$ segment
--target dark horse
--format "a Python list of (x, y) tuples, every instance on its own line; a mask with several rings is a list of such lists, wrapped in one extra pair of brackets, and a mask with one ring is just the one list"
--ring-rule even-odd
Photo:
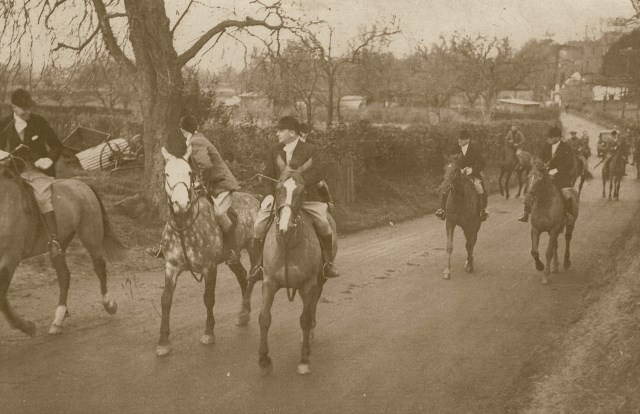
[[(162, 152), (165, 159), (165, 189), (168, 198), (170, 215), (164, 229), (162, 239), (162, 248), (165, 259), (165, 284), (161, 300), (162, 314), (159, 342), (155, 351), (158, 356), (166, 356), (173, 350), (169, 340), (170, 326), (170, 311), (178, 277), (186, 269), (198, 280), (194, 273), (200, 274), (205, 283), (205, 290), (203, 298), (207, 315), (204, 334), (201, 338), (201, 343), (208, 345), (215, 343), (214, 330), (215, 321), (213, 313), (217, 275), (217, 265), (226, 259), (228, 252), (222, 241), (222, 230), (215, 220), (212, 202), (204, 195), (197, 194), (193, 187), (193, 175), (190, 164), (186, 161), (190, 155), (191, 146), (183, 158), (175, 157), (162, 148)], [(246, 248), (253, 226), (259, 205), (255, 198), (245, 193), (234, 192), (232, 196), (232, 206), (239, 216), (235, 235), (239, 248)], [(247, 283), (247, 273), (242, 264), (228, 265), (236, 277), (242, 293), (242, 308), (235, 325), (244, 326), (248, 324), (250, 317), (250, 301), (254, 283)]]
[(625, 175), (626, 163), (624, 156), (619, 149), (612, 154), (608, 154), (603, 162), (602, 173), (602, 198), (606, 197), (605, 189), (607, 181), (609, 181), (609, 192), (608, 199), (612, 200), (612, 191), (614, 200), (619, 200), (619, 194), (621, 181), (624, 175)]
[[(105, 210), (97, 193), (85, 183), (76, 179), (61, 179), (54, 181), (52, 188), (52, 200), (57, 219), (58, 235), (61, 241), (62, 254), (52, 259), (56, 271), (59, 288), (59, 299), (54, 318), (49, 330), (49, 334), (60, 334), (63, 330), (63, 321), (67, 314), (67, 299), (70, 282), (70, 273), (66, 263), (65, 254), (69, 244), (76, 234), (88, 252), (92, 260), (94, 270), (99, 280), (103, 307), (110, 315), (117, 311), (117, 303), (109, 298), (107, 286), (107, 275), (105, 254), (118, 254), (123, 248), (111, 229)], [(4, 161), (0, 166), (0, 309), (12, 326), (31, 336), (35, 335), (36, 329), (35, 324), (15, 314), (7, 299), (7, 292), (14, 273), (21, 260), (45, 253), (47, 249), (48, 236), (41, 219), (31, 191), (11, 166), (6, 165), (10, 161)], [(17, 162), (24, 162), (16, 157), (12, 157)]]
[[(300, 324), (303, 334), (300, 363), (297, 368), (298, 373), (303, 375), (310, 373), (310, 342), (316, 323), (316, 310), (318, 301), (322, 293), (325, 280), (323, 273), (323, 261), (319, 242), (310, 216), (301, 209), (304, 199), (303, 165), (299, 171), (284, 168), (276, 187), (275, 198), (275, 225), (270, 227), (264, 243), (264, 278), (262, 286), (262, 307), (259, 320), (260, 330), (259, 365), (262, 375), (268, 375), (272, 369), (272, 362), (269, 356), (268, 333), (271, 323), (271, 309), (276, 292), (282, 287), (286, 288), (288, 299), (292, 302), (297, 290), (303, 302), (303, 309), (300, 318)], [(336, 228), (334, 220), (329, 215), (329, 222), (335, 235)], [(337, 244), (334, 237), (333, 254), (337, 252)]]
[(572, 175), (573, 179), (572, 183), (575, 187), (575, 183), (579, 180), (577, 179), (580, 178), (578, 189), (578, 194), (581, 194), (582, 189), (585, 182), (593, 179), (592, 175), (588, 169), (588, 162), (586, 158), (578, 155), (574, 153), (573, 158), (573, 164)]
[(444, 272), (444, 279), (449, 279), (451, 274), (451, 256), (453, 249), (453, 241), (455, 226), (461, 227), (465, 235), (466, 240), (467, 258), (465, 266), (465, 270), (469, 273), (473, 273), (473, 252), (477, 239), (477, 235), (481, 224), (478, 199), (472, 180), (462, 174), (458, 163), (459, 159), (459, 155), (448, 157), (445, 167), (443, 187), (444, 190), (450, 190), (448, 196), (445, 210), (446, 214), (447, 252), (448, 257), (447, 266)]
[[(516, 149), (509, 145), (505, 145), (503, 148), (503, 155), (500, 164), (500, 169), (499, 184), (500, 194), (505, 196), (508, 200), (510, 197), (509, 191), (511, 174), (515, 172), (519, 185), (517, 196), (518, 197), (522, 194), (523, 186), (525, 187), (524, 191), (526, 192), (527, 188), (526, 187), (527, 183), (526, 179), (532, 166), (532, 158), (531, 154), (525, 151), (521, 150), (519, 155), (516, 155)], [(503, 185), (503, 177), (504, 179), (504, 188)]]
[[(568, 269), (571, 265), (570, 258), (570, 245), (575, 224), (568, 224), (563, 197), (560, 190), (556, 186), (548, 173), (544, 163), (538, 161), (532, 170), (529, 177), (531, 189), (536, 195), (531, 214), (531, 232), (532, 246), (531, 253), (535, 261), (536, 269), (543, 272), (542, 283), (547, 285), (550, 272), (558, 273), (558, 237), (564, 229), (566, 243), (564, 257), (564, 268)], [(549, 241), (546, 253), (546, 266), (540, 261), (538, 250), (540, 235), (545, 232), (549, 233)], [(576, 202), (576, 220), (578, 210), (579, 196), (575, 190), (571, 189)]]

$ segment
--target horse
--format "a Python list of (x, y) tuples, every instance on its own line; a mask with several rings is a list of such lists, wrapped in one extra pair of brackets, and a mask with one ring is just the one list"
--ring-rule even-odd
[(531, 154), (527, 151), (521, 150), (518, 156), (520, 162), (516, 168), (515, 172), (517, 176), (519, 185), (518, 192), (516, 198), (528, 191), (528, 182), (527, 178), (533, 166), (533, 158)]
[(581, 194), (582, 189), (585, 181), (589, 181), (593, 179), (593, 176), (588, 169), (588, 163), (587, 159), (574, 153), (573, 156), (572, 180), (572, 184), (574, 187), (579, 177), (580, 179), (578, 190), (578, 194)]
[(479, 208), (478, 197), (472, 180), (468, 177), (463, 175), (459, 166), (459, 155), (448, 157), (445, 167), (443, 189), (449, 190), (449, 193), (445, 209), (446, 215), (446, 224), (447, 244), (446, 248), (448, 259), (443, 278), (447, 280), (451, 277), (451, 256), (453, 249), (453, 241), (455, 226), (461, 227), (465, 235), (466, 241), (467, 257), (465, 265), (465, 271), (469, 273), (473, 273), (473, 253), (481, 223), (479, 212)]
[(609, 194), (608, 199), (612, 200), (612, 190), (613, 192), (613, 200), (619, 200), (619, 191), (622, 178), (625, 174), (626, 162), (621, 151), (617, 150), (612, 154), (610, 153), (605, 156), (602, 169), (602, 198), (606, 197), (606, 193), (605, 190), (607, 181), (609, 181)]
[[(570, 256), (570, 246), (575, 224), (567, 222), (564, 200), (560, 190), (558, 189), (549, 175), (545, 163), (538, 161), (529, 175), (530, 187), (536, 195), (531, 214), (531, 233), (532, 245), (531, 254), (535, 261), (536, 270), (543, 271), (542, 283), (547, 285), (550, 272), (558, 273), (558, 235), (565, 231), (564, 269), (568, 269), (571, 265)], [(549, 240), (546, 252), (546, 265), (540, 261), (538, 250), (540, 235), (545, 232), (549, 233)], [(571, 189), (577, 205), (578, 206), (579, 196), (575, 189)], [(577, 219), (577, 208), (575, 218)]]
[[(303, 302), (303, 309), (300, 318), (300, 325), (303, 333), (300, 363), (297, 368), (297, 373), (303, 375), (310, 373), (310, 343), (316, 323), (316, 310), (318, 301), (321, 296), (325, 280), (323, 273), (323, 263), (320, 245), (310, 216), (301, 208), (304, 201), (304, 180), (302, 175), (304, 164), (299, 170), (283, 169), (275, 189), (275, 224), (269, 228), (264, 245), (264, 277), (262, 287), (262, 306), (259, 319), (260, 331), (259, 365), (262, 376), (270, 375), (272, 368), (272, 362), (269, 355), (268, 340), (268, 333), (271, 323), (271, 309), (276, 292), (282, 287), (286, 289), (288, 300), (293, 301), (297, 290)], [(337, 232), (334, 219), (329, 215), (329, 222), (333, 232)], [(333, 254), (337, 253), (337, 244), (334, 237)]]
[[(77, 179), (56, 179), (52, 186), (52, 201), (56, 216), (58, 234), (63, 253), (52, 258), (52, 264), (56, 272), (59, 289), (58, 303), (48, 334), (57, 335), (63, 332), (64, 319), (68, 315), (67, 300), (70, 283), (70, 275), (65, 256), (68, 245), (76, 234), (91, 257), (94, 271), (99, 279), (101, 295), (101, 304), (107, 313), (113, 315), (117, 310), (117, 303), (109, 297), (107, 285), (107, 264), (105, 256), (116, 257), (125, 250), (113, 231), (101, 199), (95, 190), (85, 183)], [(7, 293), (15, 271), (22, 260), (48, 252), (48, 234), (40, 216), (32, 191), (20, 177), (15, 166), (17, 161), (26, 164), (23, 160), (12, 155), (0, 164), (0, 309), (12, 327), (21, 331), (30, 336), (36, 336), (36, 327), (33, 322), (25, 319), (15, 313), (7, 298)]]
[[(503, 154), (501, 159), (499, 163), (500, 167), (499, 186), (500, 194), (504, 196), (507, 200), (510, 198), (509, 189), (509, 184), (511, 175), (515, 170), (519, 163), (516, 154), (516, 150), (513, 146), (509, 145), (503, 145)], [(503, 176), (505, 179), (504, 190), (502, 184), (503, 182)]]
[[(163, 146), (161, 151), (165, 160), (165, 186), (169, 207), (169, 215), (163, 231), (162, 240), (162, 249), (165, 259), (165, 284), (161, 300), (161, 318), (160, 335), (156, 350), (157, 356), (167, 356), (173, 351), (169, 340), (170, 326), (170, 312), (174, 293), (179, 275), (187, 269), (198, 282), (204, 280), (205, 289), (203, 297), (207, 315), (204, 334), (199, 341), (203, 344), (212, 346), (215, 342), (214, 330), (215, 320), (213, 314), (217, 276), (217, 265), (225, 260), (229, 252), (227, 247), (223, 245), (221, 227), (215, 222), (213, 203), (206, 195), (197, 193), (194, 187), (194, 176), (188, 160), (191, 153), (191, 146), (182, 158), (169, 154)], [(259, 205), (257, 199), (245, 193), (234, 192), (232, 196), (232, 206), (237, 213), (238, 217), (235, 235), (239, 249), (247, 249)], [(237, 326), (245, 326), (249, 323), (251, 310), (250, 301), (254, 283), (247, 282), (247, 273), (242, 264), (227, 264), (236, 277), (242, 293), (242, 301), (241, 310), (235, 322)], [(202, 275), (197, 278), (196, 273)]]

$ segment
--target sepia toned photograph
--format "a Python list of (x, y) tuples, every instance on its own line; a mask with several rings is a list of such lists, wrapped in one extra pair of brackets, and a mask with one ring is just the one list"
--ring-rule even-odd
[(640, 414), (640, 0), (0, 0), (0, 312), (0, 414), (271, 413)]

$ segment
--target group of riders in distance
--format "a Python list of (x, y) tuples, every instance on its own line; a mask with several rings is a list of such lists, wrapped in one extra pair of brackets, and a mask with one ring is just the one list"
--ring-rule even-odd
[[(340, 276), (333, 261), (337, 251), (336, 225), (331, 215), (333, 200), (324, 178), (317, 148), (306, 140), (309, 128), (290, 115), (281, 118), (276, 125), (277, 141), (264, 156), (265, 168), (261, 175), (263, 201), (241, 191), (238, 182), (210, 140), (201, 133), (196, 117), (186, 115), (169, 135), (162, 153), (165, 160), (164, 181), (169, 213), (160, 244), (147, 252), (165, 260), (165, 285), (161, 301), (162, 315), (159, 340), (156, 351), (159, 356), (171, 353), (169, 317), (173, 295), (179, 274), (187, 270), (199, 281), (204, 280), (207, 317), (202, 343), (213, 344), (215, 289), (218, 264), (225, 263), (236, 275), (242, 294), (242, 308), (236, 323), (243, 326), (249, 323), (251, 292), (256, 281), (262, 281), (263, 302), (259, 320), (261, 336), (259, 365), (263, 372), (270, 372), (271, 362), (268, 353), (267, 334), (271, 321), (270, 309), (275, 293), (282, 287), (291, 301), (298, 292), (304, 304), (300, 322), (303, 332), (302, 356), (298, 373), (309, 373), (309, 342), (315, 323), (316, 306), (326, 280)], [(49, 333), (61, 333), (66, 315), (69, 272), (64, 255), (71, 239), (77, 235), (89, 253), (100, 282), (103, 307), (110, 313), (115, 313), (116, 305), (107, 292), (105, 254), (122, 247), (112, 231), (100, 197), (87, 184), (75, 179), (55, 180), (55, 163), (62, 154), (63, 145), (45, 118), (32, 112), (35, 104), (27, 90), (17, 89), (11, 95), (13, 114), (0, 121), (0, 148), (5, 156), (0, 161), (0, 210), (13, 220), (4, 220), (0, 232), (0, 308), (12, 326), (30, 335), (35, 334), (35, 325), (14, 313), (7, 300), (7, 291), (14, 272), (21, 260), (48, 251), (57, 274), (60, 290), (59, 302)], [(532, 227), (537, 225), (536, 207), (560, 205), (559, 222), (550, 230), (539, 226), (541, 231), (558, 234), (563, 227), (572, 228), (578, 213), (578, 194), (572, 189), (578, 178), (588, 177), (587, 160), (591, 154), (587, 132), (580, 138), (573, 130), (568, 141), (563, 141), (561, 129), (554, 127), (548, 131), (546, 143), (536, 159), (524, 150), (525, 137), (514, 125), (506, 136), (500, 183), (501, 192), (509, 196), (509, 175), (516, 172), (522, 189), (523, 174), (526, 181), (524, 211), (518, 219), (526, 223), (532, 215)], [(456, 144), (445, 147), (446, 162), (440, 207), (434, 215), (447, 222), (449, 265), (455, 227), (460, 226), (466, 234), (468, 254), (466, 271), (473, 270), (473, 248), (481, 222), (487, 220), (487, 191), (482, 178), (485, 161), (470, 132), (461, 130)], [(624, 170), (630, 148), (618, 134), (608, 145), (602, 175), (616, 173), (619, 158)], [(251, 267), (248, 273), (240, 261), (242, 249), (248, 250)], [(534, 257), (538, 270), (542, 265), (538, 259), (536, 243)], [(553, 188), (558, 198), (548, 197)], [(502, 186), (503, 175), (506, 179), (505, 190)], [(569, 261), (567, 244), (565, 264)], [(451, 273), (448, 264), (445, 277)]]

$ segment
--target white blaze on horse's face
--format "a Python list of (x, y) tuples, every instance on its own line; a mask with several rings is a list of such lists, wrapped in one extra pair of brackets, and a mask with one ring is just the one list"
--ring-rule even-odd
[(285, 199), (285, 203), (281, 210), (280, 214), (279, 227), (279, 231), (283, 233), (288, 230), (292, 212), (291, 207), (292, 202), (293, 198), (293, 194), (297, 186), (295, 181), (293, 178), (289, 178), (282, 184), (286, 191)]
[[(192, 180), (192, 173), (191, 168), (188, 162), (185, 158), (179, 158), (167, 153), (163, 146), (162, 151), (165, 161), (165, 191), (170, 201), (171, 207), (176, 213), (182, 213), (188, 211), (190, 202), (189, 193)], [(188, 159), (189, 149), (185, 155)]]

